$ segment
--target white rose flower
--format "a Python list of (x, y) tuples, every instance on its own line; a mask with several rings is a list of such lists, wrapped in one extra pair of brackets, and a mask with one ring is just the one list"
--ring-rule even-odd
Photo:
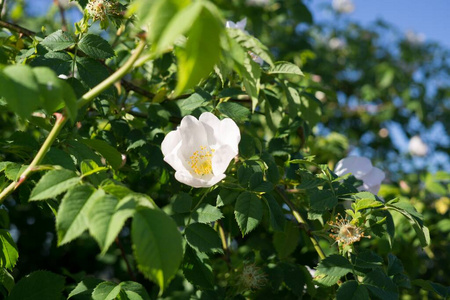
[(329, 40), (328, 45), (332, 50), (340, 50), (344, 49), (347, 45), (346, 41), (341, 38), (334, 37)]
[(377, 194), (380, 188), (381, 184), (385, 177), (385, 173), (381, 170), (379, 168), (373, 167), (371, 162), (368, 158), (362, 157), (358, 157), (350, 156), (339, 161), (336, 165), (334, 173), (339, 176), (342, 176), (346, 174), (350, 173), (357, 179), (363, 181), (363, 185), (357, 189), (363, 191), (368, 191), (374, 194)]
[(410, 139), (408, 147), (410, 154), (416, 156), (425, 156), (428, 152), (428, 146), (424, 143), (420, 137), (421, 136), (415, 135), (417, 136), (414, 136)]
[(228, 118), (221, 120), (211, 113), (207, 112), (201, 114), (198, 120), (194, 117), (190, 115), (184, 117), (181, 122), (180, 126), (175, 130), (166, 135), (161, 145), (162, 152), (164, 156), (164, 160), (176, 170), (175, 177), (178, 181), (190, 186), (198, 188), (203, 187), (210, 187), (216, 184), (220, 181), (225, 178), (225, 172), (230, 162), (238, 153), (238, 145), (241, 139), (239, 128), (233, 120)]
[(350, 0), (333, 0), (332, 5), (333, 9), (338, 12), (341, 13), (350, 13), (354, 11), (355, 7), (352, 1)]

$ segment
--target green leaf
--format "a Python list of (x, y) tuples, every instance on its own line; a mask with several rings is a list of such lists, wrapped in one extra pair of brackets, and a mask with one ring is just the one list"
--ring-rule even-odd
[(62, 30), (57, 30), (59, 31), (54, 32), (46, 37), (43, 41), (42, 39), (41, 45), (42, 45), (50, 49), (50, 50), (57, 51), (63, 50), (72, 46), (76, 43), (75, 37), (71, 34), (67, 32), (63, 32)]
[(30, 201), (44, 200), (46, 199), (53, 198), (65, 192), (71, 188), (79, 183), (81, 179), (77, 175), (74, 171), (63, 169), (61, 170), (52, 170), (46, 173), (39, 181), (32, 191), (30, 197)]
[(298, 66), (289, 62), (280, 61), (276, 62), (274, 66), (270, 68), (267, 72), (269, 74), (286, 74), (304, 76), (303, 72), (302, 72)]
[(210, 223), (218, 220), (224, 217), (221, 211), (216, 207), (209, 204), (205, 204), (197, 209), (192, 215), (193, 220), (194, 220), (200, 223)]
[(224, 30), (221, 22), (220, 15), (216, 8), (212, 3), (206, 2), (199, 2), (203, 5), (201, 12), (194, 22), (188, 34), (188, 38), (185, 47), (177, 49), (176, 53), (178, 61), (178, 80), (175, 92), (177, 95), (199, 83), (200, 80), (208, 75), (212, 71), (215, 64), (219, 61), (220, 55), (220, 40)]
[[(88, 86), (88, 87), (93, 88), (106, 79), (110, 75), (108, 70), (103, 64), (98, 61), (88, 57), (77, 57), (76, 64), (78, 72), (79, 72), (80, 80)], [(101, 94), (105, 95), (110, 96), (114, 95), (114, 91), (112, 87), (110, 87)]]
[(255, 172), (250, 178), (249, 182), (249, 186), (250, 190), (261, 193), (265, 193), (269, 192), (273, 190), (273, 184), (270, 182), (264, 181), (262, 172)]
[(0, 267), (12, 270), (15, 265), (17, 262), (19, 256), (17, 246), (8, 231), (3, 229), (0, 229), (0, 245), (1, 249), (0, 256)]
[(157, 283), (162, 291), (166, 288), (172, 277), (175, 275), (182, 260), (183, 253), (182, 238), (174, 221), (162, 211), (148, 208), (140, 208), (135, 214), (132, 224), (132, 238), (135, 257), (140, 271), (149, 279)]
[(104, 39), (98, 35), (94, 34), (86, 34), (78, 43), (78, 48), (82, 51), (87, 55), (95, 59), (106, 59), (115, 56), (114, 50), (108, 42)]
[(336, 197), (331, 190), (313, 190), (311, 194), (310, 195), (310, 205), (312, 210), (319, 212), (323, 212), (329, 209), (332, 209), (336, 204), (337, 206), (338, 201)]
[(383, 266), (383, 260), (380, 256), (373, 252), (369, 250), (358, 253), (357, 255), (352, 255), (352, 259), (353, 263), (355, 266), (355, 268), (372, 269)]
[(106, 167), (100, 167), (92, 160), (83, 160), (81, 163), (80, 167), (82, 175), (81, 177), (83, 178), (93, 174), (98, 173), (103, 171), (107, 171), (109, 169)]
[(69, 54), (65, 52), (56, 52), (50, 51), (44, 55), (37, 57), (29, 64), (34, 67), (39, 66), (47, 67), (53, 70), (58, 75), (62, 74), (66, 75), (70, 73), (73, 60)]
[(255, 37), (248, 34), (239, 29), (232, 28), (228, 28), (227, 31), (230, 37), (236, 40), (246, 51), (250, 51), (255, 54), (261, 58), (271, 66), (274, 67), (274, 63), (270, 54), (267, 47), (263, 44)]
[(121, 153), (117, 151), (117, 149), (113, 147), (106, 142), (102, 140), (94, 139), (82, 139), (81, 142), (82, 142), (96, 151), (102, 155), (110, 164), (114, 169), (117, 169), (121, 166), (122, 162), (122, 158)]
[(238, 192), (226, 189), (221, 189), (218, 196), (217, 197), (216, 203), (217, 207), (220, 207), (229, 204), (233, 203), (236, 199), (240, 193)]
[(321, 274), (324, 274), (330, 276), (337, 277), (341, 277), (345, 275), (353, 270), (351, 263), (347, 259), (340, 255), (332, 254), (320, 262), (317, 267), (317, 271)]
[(411, 224), (419, 239), (423, 248), (430, 244), (430, 236), (429, 231), (427, 227), (423, 225), (423, 216), (419, 213), (416, 210), (412, 205), (406, 202), (397, 202), (399, 203), (388, 204), (386, 205), (388, 209), (398, 212), (408, 219), (409, 223)]
[(204, 106), (209, 103), (199, 94), (197, 93), (194, 93), (186, 99), (176, 101), (176, 103), (180, 111), (180, 115), (183, 116), (187, 115), (192, 114), (193, 111), (198, 108)]
[(261, 199), (254, 194), (247, 192), (243, 192), (245, 193), (240, 194), (236, 202), (235, 207), (235, 217), (243, 236), (250, 232), (258, 225), (262, 218), (263, 212), (262, 206)]
[[(140, 284), (136, 282), (132, 281), (126, 281), (120, 283), (120, 287), (129, 295), (129, 292), (131, 292), (135, 294), (140, 296), (139, 300), (140, 299), (145, 300), (150, 300), (150, 297), (144, 287)], [(130, 300), (132, 300), (131, 297)]]
[(232, 102), (223, 102), (218, 105), (217, 108), (221, 113), (229, 117), (235, 121), (240, 122), (242, 122), (247, 121), (251, 112), (248, 108), (238, 103)]
[(280, 205), (279, 204), (272, 195), (268, 194), (264, 194), (263, 198), (265, 202), (268, 207), (270, 214), (270, 220), (273, 230), (278, 231), (284, 231), (285, 223), (285, 216)]
[(184, 258), (182, 265), (183, 273), (186, 279), (192, 284), (204, 289), (213, 289), (214, 285), (214, 278), (211, 265), (208, 262), (208, 257), (206, 254), (196, 251), (190, 247), (186, 247)]
[(396, 256), (391, 253), (389, 253), (388, 256), (388, 276), (390, 276), (403, 273), (404, 272), (404, 268), (402, 263)]
[(396, 286), (389, 277), (384, 274), (380, 269), (375, 269), (369, 273), (364, 277), (363, 282), (364, 286), (374, 295), (378, 298), (385, 300), (396, 300), (399, 296), (398, 291)]
[(365, 285), (359, 285), (356, 281), (352, 280), (349, 281), (345, 282), (339, 287), (339, 288), (336, 295), (336, 299), (339, 300), (363, 300), (367, 299), (368, 300), (370, 299), (369, 294), (367, 290), (364, 286)]
[(106, 195), (97, 201), (88, 214), (89, 224), (89, 231), (101, 248), (101, 254), (105, 254), (120, 232), (126, 220), (134, 215), (136, 206), (135, 200), (130, 197), (119, 202), (116, 197), (110, 195)]
[(61, 81), (60, 84), (62, 87), (63, 93), (62, 95), (68, 115), (71, 121), (74, 122), (76, 119), (78, 111), (77, 102), (77, 98), (73, 89), (71, 85), (64, 81)]
[(186, 239), (189, 245), (195, 249), (200, 252), (213, 253), (218, 252), (223, 253), (221, 241), (216, 231), (208, 225), (199, 223), (193, 223), (186, 227), (185, 232)]
[(15, 284), (14, 279), (14, 278), (5, 268), (1, 268), (0, 271), (0, 281), (1, 285), (3, 285), (9, 293), (10, 293)]
[(37, 81), (39, 85), (40, 92), (40, 96), (42, 107), (46, 110), (48, 114), (51, 114), (63, 106), (63, 86), (62, 84), (64, 81), (58, 78), (54, 72), (50, 69), (45, 67), (37, 67), (33, 68), (33, 72)]
[(441, 296), (445, 299), (447, 299), (450, 294), (450, 287), (446, 286), (448, 287), (442, 285), (428, 280), (417, 279), (411, 282), (414, 283), (412, 284), (419, 286), (427, 291), (433, 292)]
[(64, 288), (65, 282), (63, 277), (53, 273), (46, 271), (36, 271), (25, 277), (20, 280), (14, 287), (9, 295), (8, 300), (44, 300), (42, 299), (51, 300), (59, 300), (63, 297), (62, 292)]
[(83, 233), (88, 227), (88, 213), (97, 200), (105, 195), (102, 190), (95, 191), (94, 188), (85, 184), (83, 185), (76, 186), (69, 190), (62, 200), (58, 212), (56, 219), (56, 223), (58, 238), (58, 245), (62, 245), (71, 241)]
[[(153, 35), (155, 42), (153, 46), (156, 53), (161, 53), (168, 48), (175, 42), (177, 38), (189, 31), (203, 9), (201, 1), (197, 1), (181, 10), (172, 17), (169, 22), (158, 23), (157, 27), (162, 27), (163, 31), (161, 33), (159, 41), (157, 34)], [(159, 18), (169, 19), (167, 8), (166, 6), (173, 6), (172, 1), (163, 0), (160, 8), (162, 8), (161, 12), (158, 17)], [(178, 10), (181, 6), (185, 6), (189, 1), (183, 1), (184, 3), (177, 1), (180, 5), (179, 4)], [(155, 31), (156, 33), (158, 28), (152, 30), (153, 34)]]
[(4, 97), (10, 109), (19, 116), (24, 119), (30, 116), (31, 113), (37, 109), (39, 105), (39, 101), (36, 101), (40, 94), (39, 87), (31, 67), (24, 65), (12, 65), (4, 68), (0, 73), (0, 96)]
[(72, 290), (68, 296), (68, 300), (69, 299), (75, 296), (77, 300), (89, 300), (93, 299), (91, 297), (92, 293), (96, 286), (102, 282), (102, 280), (95, 278), (89, 277), (87, 277), (78, 283), (76, 287)]
[(120, 293), (121, 289), (120, 285), (110, 282), (102, 282), (96, 287), (95, 288), (92, 294), (92, 299), (95, 300), (112, 300), (116, 299), (117, 295)]
[(273, 244), (277, 253), (279, 258), (282, 260), (286, 258), (295, 251), (299, 241), (300, 235), (299, 229), (295, 224), (291, 222), (287, 222), (283, 232), (275, 232), (273, 239)]

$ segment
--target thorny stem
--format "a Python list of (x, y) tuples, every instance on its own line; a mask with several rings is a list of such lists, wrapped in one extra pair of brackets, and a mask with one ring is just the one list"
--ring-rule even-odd
[(302, 224), (302, 228), (304, 229), (306, 233), (309, 237), (313, 245), (321, 260), (325, 259), (327, 257), (326, 256), (319, 244), (317, 239), (316, 238), (311, 232), (308, 225), (301, 215), (295, 207), (295, 206), (283, 193), (280, 189), (281, 188), (276, 188), (276, 189), (278, 193), (286, 204), (288, 205), (291, 210), (294, 217), (297, 221), (298, 223)]
[[(60, 131), (67, 121), (68, 119), (65, 111), (63, 114), (59, 113), (55, 113), (56, 121), (54, 126), (47, 137), (36, 155), (30, 164), (21, 175), (17, 181), (14, 181), (0, 193), (0, 205), (5, 199), (9, 195), (21, 185), (35, 169), (36, 166), (40, 164), (43, 159), (58, 135)], [(98, 95), (109, 87), (130, 71), (134, 63), (142, 52), (145, 46), (145, 41), (141, 40), (134, 52), (126, 63), (109, 77), (81, 97), (78, 101), (78, 109), (90, 102)]]

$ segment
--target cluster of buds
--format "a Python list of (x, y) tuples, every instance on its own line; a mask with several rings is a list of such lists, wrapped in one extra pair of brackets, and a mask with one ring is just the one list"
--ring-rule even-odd
[(91, 18), (95, 21), (99, 20), (101, 21), (105, 20), (108, 15), (117, 15), (118, 13), (118, 3), (113, 1), (105, 0), (90, 0), (88, 4), (86, 6), (86, 11), (90, 18)]
[(338, 214), (335, 222), (331, 221), (327, 223), (332, 227), (330, 237), (334, 239), (340, 245), (347, 246), (359, 241), (363, 238), (372, 238), (369, 236), (365, 236), (363, 228), (353, 224), (347, 219), (342, 217)]

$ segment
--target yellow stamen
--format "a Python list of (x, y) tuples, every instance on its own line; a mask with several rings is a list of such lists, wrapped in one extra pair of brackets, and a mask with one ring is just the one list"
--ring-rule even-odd
[(213, 149), (209, 149), (209, 147), (205, 146), (200, 146), (200, 150), (195, 151), (189, 158), (189, 161), (187, 162), (192, 169), (192, 171), (196, 174), (201, 176), (205, 175), (212, 174), (212, 161), (213, 153), (216, 151)]

